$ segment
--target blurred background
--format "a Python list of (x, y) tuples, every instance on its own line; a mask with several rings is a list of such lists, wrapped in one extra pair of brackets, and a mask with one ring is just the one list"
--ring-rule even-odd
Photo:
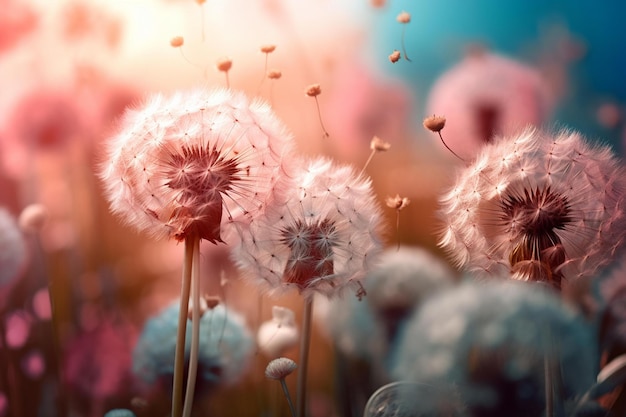
[[(167, 397), (132, 373), (132, 351), (146, 321), (178, 298), (183, 248), (172, 241), (154, 241), (126, 227), (110, 213), (95, 171), (104, 158), (104, 145), (126, 107), (140, 104), (145, 94), (193, 88), (198, 85), (229, 86), (268, 101), (295, 136), (299, 153), (310, 156), (325, 155), (361, 169), (371, 152), (369, 144), (374, 135), (391, 144), (389, 151), (378, 153), (367, 167), (387, 221), (385, 245), (423, 248), (448, 263), (436, 245), (437, 199), (463, 163), (444, 147), (437, 135), (421, 126), (424, 118), (435, 113), (448, 119), (442, 136), (455, 152), (468, 159), (493, 135), (511, 135), (528, 124), (554, 129), (576, 128), (591, 140), (609, 144), (622, 155), (626, 138), (626, 25), (626, 3), (621, 1), (515, 0), (424, 1), (415, 0), (0, 0), (0, 204), (20, 228), (20, 237), (12, 234), (10, 218), (0, 231), (1, 248), (17, 266), (6, 269), (0, 284), (1, 328), (0, 416), (100, 416), (112, 408), (132, 408), (139, 415), (167, 415)], [(297, 294), (260, 300), (249, 284), (240, 281), (228, 257), (228, 247), (202, 245), (204, 288), (245, 318), (252, 332), (271, 317), (274, 304), (294, 309), (298, 324), (301, 306)], [(199, 400), (198, 415), (287, 415), (277, 385), (262, 376), (268, 357), (257, 351), (249, 371), (233, 386), (219, 387)], [(322, 303), (313, 340), (311, 377), (312, 416), (348, 415), (337, 400), (337, 372), (334, 341), (329, 336)], [(385, 206), (385, 198), (398, 194), (412, 203), (401, 211), (396, 231), (396, 210)], [(34, 204), (42, 205), (45, 222), (22, 210)], [(315, 100), (304, 93), (310, 84), (319, 84), (322, 92)], [(218, 61), (233, 60), (229, 72), (217, 70)], [(283, 354), (296, 359), (297, 347), (291, 346)], [(269, 70), (280, 71), (280, 78), (267, 78)], [(411, 17), (403, 23), (397, 17), (404, 11)], [(276, 45), (270, 54), (260, 51), (266, 45)], [(183, 37), (183, 45), (172, 44), (174, 37)], [(395, 63), (390, 57), (396, 50), (401, 54)]]

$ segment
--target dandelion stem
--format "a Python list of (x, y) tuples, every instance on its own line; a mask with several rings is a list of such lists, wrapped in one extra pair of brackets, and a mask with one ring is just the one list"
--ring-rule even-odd
[(373, 149), (365, 163), (360, 173), (360, 175), (363, 175), (367, 167), (373, 158), (376, 152), (376, 149)]
[(322, 128), (324, 134), (323, 136), (327, 138), (330, 136), (325, 127), (324, 126), (321, 114), (319, 103), (319, 102), (316, 95), (315, 97), (314, 97), (317, 109), (319, 121)]
[(302, 333), (299, 360), (299, 367), (297, 383), (297, 417), (305, 417), (306, 405), (306, 390), (307, 376), (308, 360), (311, 337), (311, 328), (313, 304), (313, 298), (309, 296), (305, 298), (305, 303), (303, 316)]
[(401, 41), (401, 45), (404, 57), (406, 61), (413, 62), (408, 57), (405, 46), (405, 37), (406, 25), (403, 25), (402, 28)]
[(564, 411), (562, 401), (562, 390), (561, 375), (556, 346), (556, 342), (552, 335), (550, 329), (546, 329), (546, 346), (544, 360), (545, 392), (546, 400), (546, 417), (564, 417)]
[(267, 53), (265, 53), (265, 61), (264, 65), (263, 76), (257, 89), (257, 95), (260, 95), (261, 89), (263, 85), (266, 78), (267, 78), (268, 60), (269, 54)]
[(296, 414), (294, 406), (287, 386), (284, 378), (283, 378), (281, 379), (280, 380), (281, 386), (288, 403), (291, 413), (292, 417), (296, 417)]
[(191, 278), (192, 319), (192, 332), (190, 354), (188, 374), (186, 390), (183, 411), (183, 417), (190, 417), (193, 404), (195, 389), (198, 362), (199, 340), (200, 318), (200, 295), (199, 272), (199, 237), (189, 238), (192, 240), (191, 245), (193, 246)]
[(189, 301), (191, 285), (194, 244), (193, 239), (185, 239), (185, 251), (182, 276), (180, 304), (175, 355), (173, 387), (172, 396), (172, 417), (182, 417), (183, 399), (183, 382), (185, 362), (185, 343), (188, 314)]
[(443, 145), (455, 156), (462, 161), (465, 162), (465, 160), (457, 154), (447, 145), (442, 136), (440, 131), (439, 130), (438, 134)]
[(400, 235), (399, 231), (400, 215), (400, 210), (396, 210), (397, 213), (396, 218), (396, 225), (397, 243), (397, 251), (399, 251), (400, 247)]
[(230, 88), (230, 84), (229, 80), (228, 71), (225, 71), (226, 87), (229, 88)]

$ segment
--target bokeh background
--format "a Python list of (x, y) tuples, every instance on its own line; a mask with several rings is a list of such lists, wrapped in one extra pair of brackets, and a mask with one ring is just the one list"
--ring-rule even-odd
[[(549, 129), (568, 128), (579, 130), (591, 140), (609, 144), (621, 155), (626, 141), (626, 25), (626, 5), (623, 1), (499, 0), (316, 0), (0, 0), (0, 205), (17, 218), (27, 205), (42, 204), (47, 214), (45, 224), (34, 233), (25, 233), (25, 267), (8, 285), (0, 284), (0, 308), (4, 329), (0, 415), (59, 415), (58, 396), (67, 415), (100, 416), (109, 409), (121, 407), (148, 413), (168, 404), (132, 374), (132, 350), (144, 323), (178, 297), (183, 248), (174, 242), (158, 242), (129, 229), (109, 213), (96, 172), (104, 157), (103, 147), (126, 107), (139, 105), (146, 94), (193, 88), (200, 85), (235, 88), (268, 101), (294, 135), (300, 153), (311, 156), (325, 155), (361, 169), (370, 154), (370, 141), (374, 135), (392, 144), (389, 151), (376, 154), (367, 168), (384, 211), (386, 225), (385, 245), (421, 246), (447, 262), (436, 244), (438, 194), (451, 183), (461, 162), (445, 149), (437, 135), (422, 128), (423, 118), (437, 111), (451, 122), (449, 144), (464, 142), (464, 124), (451, 129), (454, 122), (471, 116), (431, 107), (433, 88), (445, 73), (465, 61), (493, 55), (512, 60), (532, 73), (534, 81), (522, 90), (502, 90), (495, 104), (503, 112), (525, 94), (535, 98), (520, 105), (537, 112), (536, 122)], [(251, 329), (270, 318), (273, 304), (292, 308), (300, 319), (300, 301), (297, 294), (259, 300), (255, 288), (240, 280), (228, 256), (228, 248), (202, 245), (204, 289), (246, 317)], [(208, 415), (257, 415), (280, 399), (278, 385), (261, 377), (267, 358), (258, 353), (251, 370), (240, 383), (204, 397), (198, 408)], [(312, 348), (311, 389), (314, 416), (337, 415), (335, 357), (321, 305)], [(453, 102), (494, 90), (489, 80), (471, 76), (448, 94)], [(383, 205), (386, 198), (397, 194), (412, 201), (401, 213), (396, 230), (396, 211)], [(306, 87), (317, 82), (323, 91), (315, 100), (305, 95)], [(217, 61), (231, 58), (233, 66), (227, 74), (216, 69)], [(525, 82), (525, 73), (512, 73), (505, 86)], [(409, 58), (392, 63), (388, 55), (403, 48)], [(402, 10), (411, 14), (410, 22), (402, 25), (395, 18)], [(273, 80), (264, 77), (268, 69), (280, 70), (281, 78)], [(170, 40), (179, 35), (185, 39), (181, 47), (171, 47)], [(276, 45), (272, 54), (261, 53), (262, 45)], [(296, 358), (296, 346), (285, 354)]]

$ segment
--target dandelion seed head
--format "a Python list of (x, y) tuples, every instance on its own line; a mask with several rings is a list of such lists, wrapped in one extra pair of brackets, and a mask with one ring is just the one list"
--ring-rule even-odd
[(112, 211), (120, 215), (125, 221), (139, 230), (146, 231), (157, 237), (166, 237), (181, 240), (192, 233), (213, 243), (222, 241), (222, 229), (232, 222), (246, 219), (256, 213), (274, 189), (283, 169), (283, 159), (291, 151), (291, 135), (265, 102), (251, 101), (242, 93), (221, 89), (199, 89), (191, 91), (179, 92), (168, 97), (159, 94), (151, 96), (141, 107), (127, 111), (116, 135), (112, 137), (108, 146), (108, 161), (101, 166), (100, 174)]
[(588, 144), (578, 132), (562, 131), (554, 134), (530, 128), (515, 136), (498, 138), (494, 143), (486, 146), (473, 164), (461, 171), (454, 187), (441, 197), (439, 214), (444, 222), (439, 244), (452, 255), (458, 265), (483, 276), (500, 276), (512, 273), (513, 278), (528, 281), (546, 281), (558, 289), (563, 281), (591, 276), (612, 260), (613, 255), (622, 249), (626, 235), (625, 215), (624, 211), (626, 184), (624, 169), (608, 147)]
[(346, 287), (356, 285), (375, 260), (380, 250), (381, 213), (373, 193), (370, 180), (356, 174), (351, 166), (333, 164), (329, 159), (320, 158), (307, 162), (302, 161), (293, 176), (285, 201), (280, 204), (268, 205), (264, 216), (252, 221), (249, 228), (241, 236), (242, 242), (235, 254), (235, 260), (243, 270), (252, 277), (260, 278), (259, 282), (274, 290), (297, 288), (304, 296), (319, 292), (329, 296), (343, 291)]

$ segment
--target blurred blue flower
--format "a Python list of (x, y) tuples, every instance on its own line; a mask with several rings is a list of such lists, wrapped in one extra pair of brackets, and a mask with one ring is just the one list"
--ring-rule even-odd
[[(204, 312), (200, 322), (198, 377), (200, 382), (206, 382), (211, 385), (235, 383), (246, 370), (254, 349), (253, 338), (242, 316), (220, 304)], [(179, 307), (177, 302), (168, 307), (159, 314), (147, 321), (133, 353), (133, 372), (147, 383), (153, 383), (162, 378), (171, 379), (173, 374)], [(188, 358), (191, 342), (190, 335), (186, 339), (186, 355)], [(191, 320), (187, 321), (187, 334), (191, 335)]]
[(470, 281), (425, 303), (410, 320), (399, 338), (394, 355), (393, 376), (398, 379), (456, 388), (467, 407), (482, 416), (525, 416), (542, 415), (544, 408), (544, 362), (546, 355), (556, 355), (562, 371), (563, 395), (569, 399), (589, 388), (596, 378), (598, 358), (591, 326), (576, 311), (540, 285), (510, 281), (496, 281), (481, 284)]

